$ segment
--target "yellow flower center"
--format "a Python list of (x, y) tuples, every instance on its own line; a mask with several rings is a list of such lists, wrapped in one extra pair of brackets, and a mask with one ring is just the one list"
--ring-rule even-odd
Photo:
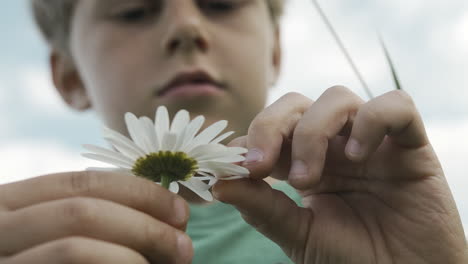
[(133, 166), (132, 171), (135, 175), (157, 182), (161, 182), (166, 189), (169, 183), (175, 181), (185, 181), (192, 177), (195, 174), (198, 167), (197, 161), (183, 152), (160, 151), (156, 153), (151, 153), (138, 159)]

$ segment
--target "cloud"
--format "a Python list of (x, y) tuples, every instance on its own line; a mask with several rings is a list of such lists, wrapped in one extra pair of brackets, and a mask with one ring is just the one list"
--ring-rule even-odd
[[(366, 95), (344, 56), (311, 3), (304, 1), (289, 2), (287, 11), (282, 24), (283, 63), (282, 72), (276, 88), (271, 94), (269, 102), (272, 102), (287, 91), (296, 91), (315, 99), (326, 89), (335, 85), (345, 85), (366, 99)], [(376, 39), (371, 39), (375, 35), (373, 31), (369, 34), (368, 30), (357, 30), (361, 25), (353, 25), (341, 19), (333, 21), (340, 26), (340, 34), (345, 33), (342, 37), (352, 56), (365, 76), (367, 82), (371, 84), (378, 83), (389, 78), (383, 55), (379, 47), (375, 45)], [(334, 9), (327, 6), (326, 11)]]
[[(450, 46), (456, 48), (450, 52), (457, 54), (463, 54), (468, 58), (468, 10), (452, 20), (444, 27), (439, 28), (436, 35), (438, 39), (434, 41), (442, 48)], [(445, 39), (441, 38), (445, 35)]]
[(0, 82), (0, 107), (3, 106), (3, 105), (6, 100), (6, 92), (5, 92), (7, 89), (6, 85), (1, 82), (1, 79)]
[[(451, 115), (460, 118), (468, 115), (468, 76), (466, 72), (468, 65), (468, 12), (455, 3), (416, 0), (411, 2), (400, 0), (369, 4), (363, 3), (357, 4), (330, 2), (323, 2), (322, 6), (344, 42), (374, 95), (379, 95), (394, 89), (393, 81), (375, 33), (375, 29), (379, 28), (384, 36), (403, 86), (413, 97), (420, 111), (425, 118), (444, 118)], [(270, 103), (288, 91), (297, 91), (315, 100), (326, 89), (334, 85), (341, 84), (347, 86), (363, 98), (368, 99), (362, 88), (333, 39), (309, 1), (290, 1), (283, 21), (282, 36), (284, 51), (282, 74), (276, 88), (272, 92), (269, 99)]]
[(58, 172), (83, 170), (89, 167), (103, 166), (103, 164), (85, 159), (76, 151), (66, 147), (60, 143), (51, 141), (47, 142), (29, 140), (31, 141), (20, 141), (4, 144), (0, 150), (0, 159), (3, 163), (0, 167), (0, 184), (17, 181), (37, 176)]
[(7, 105), (8, 100), (6, 91), (8, 91), (7, 87), (2, 81), (2, 77), (4, 76), (0, 75), (0, 139), (7, 136), (11, 130), (11, 122), (10, 117), (11, 115)]
[(22, 86), (22, 94), (24, 102), (37, 110), (37, 111), (49, 113), (65, 113), (70, 112), (61, 99), (58, 93), (55, 89), (50, 78), (50, 74), (46, 68), (38, 67), (28, 67), (30, 68), (20, 69), (18, 75), (21, 81), (19, 82)]

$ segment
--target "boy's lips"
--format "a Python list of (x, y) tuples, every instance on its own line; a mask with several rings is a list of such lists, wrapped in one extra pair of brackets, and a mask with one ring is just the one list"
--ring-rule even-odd
[(193, 96), (202, 95), (212, 95), (219, 94), (226, 86), (215, 80), (207, 73), (203, 71), (192, 71), (190, 72), (184, 72), (178, 74), (165, 85), (157, 91), (157, 96), (166, 98), (173, 97)]

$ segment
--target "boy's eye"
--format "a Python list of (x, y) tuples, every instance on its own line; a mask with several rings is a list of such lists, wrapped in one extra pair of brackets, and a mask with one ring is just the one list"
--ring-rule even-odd
[(146, 13), (147, 13), (145, 9), (143, 8), (135, 8), (133, 9), (127, 10), (117, 15), (123, 20), (131, 22), (140, 20), (145, 17)]
[(129, 23), (136, 23), (143, 22), (150, 18), (156, 13), (157, 9), (158, 8), (152, 7), (140, 6), (142, 7), (134, 7), (125, 9), (117, 13), (115, 16), (119, 21)]
[(207, 12), (214, 13), (227, 13), (234, 10), (238, 6), (240, 1), (238, 0), (200, 0), (200, 5), (201, 9)]

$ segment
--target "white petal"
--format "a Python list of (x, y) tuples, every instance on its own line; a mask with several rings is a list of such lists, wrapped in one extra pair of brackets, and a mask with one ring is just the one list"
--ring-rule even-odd
[(171, 133), (173, 133), (177, 135), (177, 139), (173, 149), (175, 151), (180, 150), (184, 143), (185, 137), (186, 129), (190, 121), (190, 117), (188, 111), (184, 110), (180, 110), (176, 115), (171, 125)]
[(240, 155), (230, 155), (232, 156), (216, 157), (212, 157), (197, 159), (197, 162), (211, 161), (227, 163), (235, 163), (245, 161), (245, 157)]
[(149, 144), (149, 148), (150, 152), (158, 152), (159, 150), (159, 144), (152, 120), (147, 117), (141, 117), (140, 120), (141, 124), (145, 131), (146, 136), (148, 141), (147, 144)]
[(215, 178), (215, 177), (211, 179), (208, 184), (210, 186), (212, 186), (217, 183), (218, 179), (219, 178)]
[(227, 147), (220, 144), (213, 144), (209, 144), (201, 145), (196, 147), (187, 154), (194, 158), (199, 162), (206, 161), (214, 161), (231, 163), (244, 161), (246, 158), (238, 154), (243, 154), (247, 152), (247, 149), (235, 147)]
[(143, 151), (140, 152), (142, 152), (141, 156), (140, 156), (136, 153), (133, 152), (133, 149), (126, 144), (121, 141), (117, 140), (113, 138), (108, 138), (104, 137), (104, 139), (105, 139), (111, 144), (120, 152), (128, 156), (133, 160), (137, 160), (139, 157), (143, 157), (146, 155)]
[(217, 178), (217, 180), (235, 180), (239, 179), (248, 178), (247, 176), (227, 176), (229, 177)]
[(210, 191), (209, 190), (210, 186), (206, 184), (201, 181), (192, 178), (186, 181), (179, 181), (179, 183), (183, 185), (195, 193), (202, 198), (207, 201), (212, 201), (213, 197)]
[(187, 126), (184, 132), (184, 136), (183, 145), (180, 147), (183, 149), (185, 145), (190, 143), (203, 125), (205, 120), (204, 116), (198, 116), (190, 122)]
[(228, 148), (220, 144), (205, 144), (203, 145), (199, 145), (195, 147), (191, 150), (187, 152), (188, 155), (196, 159), (207, 155), (211, 155), (213, 153), (218, 153)]
[(222, 120), (213, 124), (201, 132), (190, 142), (189, 141), (185, 147), (184, 145), (183, 151), (188, 152), (198, 145), (203, 145), (208, 143), (218, 135), (221, 131), (225, 129), (227, 125), (227, 121), (223, 120)]
[(227, 127), (228, 123), (226, 120), (222, 120), (213, 124), (204, 130), (198, 135), (196, 136), (194, 140), (197, 141), (197, 145), (205, 144), (210, 143), (211, 139), (212, 140), (221, 132)]
[(219, 143), (225, 139), (229, 137), (235, 133), (234, 131), (231, 131), (223, 134), (211, 141), (211, 143)]
[(151, 151), (149, 145), (149, 143), (144, 139), (147, 139), (147, 136), (141, 122), (140, 121), (134, 114), (130, 113), (126, 113), (125, 116), (125, 120), (127, 127), (128, 132), (132, 139), (136, 144), (138, 146), (145, 151), (146, 154), (149, 154)]
[(198, 174), (206, 177), (213, 177), (211, 174), (200, 171), (197, 171)]
[(197, 173), (201, 175), (202, 172), (213, 176), (216, 177), (218, 177), (218, 174), (220, 174), (217, 170), (206, 167), (202, 167), (197, 170)]
[(230, 154), (239, 155), (244, 154), (248, 152), (248, 149), (240, 147), (227, 147), (226, 151), (230, 153)]
[(211, 180), (216, 177), (210, 176), (195, 176), (192, 178), (194, 178), (201, 181), (210, 180)]
[(177, 134), (176, 142), (173, 148), (173, 151), (179, 151), (181, 150), (183, 145), (184, 145), (185, 130), (186, 131), (185, 129), (180, 132), (182, 133)]
[(169, 190), (174, 193), (178, 193), (179, 191), (179, 186), (177, 182), (171, 182), (169, 186)]
[(206, 162), (199, 162), (199, 170), (202, 171), (211, 173), (211, 171), (215, 171), (217, 177), (222, 177), (235, 175), (246, 176), (250, 174), (250, 172), (245, 168), (241, 166), (233, 164), (220, 162), (208, 161)]
[(124, 155), (122, 153), (110, 150), (98, 146), (86, 144), (82, 146), (84, 147), (84, 148), (96, 154), (98, 154), (106, 156), (132, 164), (135, 161)]
[(167, 132), (167, 133), (164, 134), (163, 139), (161, 143), (161, 150), (164, 151), (171, 151), (173, 150), (177, 140), (177, 135), (172, 133)]
[(103, 155), (91, 153), (83, 153), (82, 156), (87, 158), (92, 159), (106, 163), (123, 168), (127, 169), (131, 169), (133, 165), (134, 164), (129, 164), (129, 163), (114, 159)]
[(164, 106), (159, 106), (156, 112), (155, 123), (155, 129), (158, 139), (159, 140), (160, 140), (159, 144), (161, 147), (162, 143), (163, 137), (169, 130), (169, 116), (167, 108)]
[(180, 134), (185, 127), (189, 124), (190, 118), (188, 111), (184, 110), (179, 110), (181, 111), (178, 111), (173, 120), (171, 125), (170, 132), (173, 133)]
[(104, 127), (103, 130), (103, 138), (105, 139), (111, 144), (120, 152), (134, 160), (138, 159), (140, 157), (145, 155), (144, 151), (128, 138), (121, 134), (113, 130), (106, 127)]

